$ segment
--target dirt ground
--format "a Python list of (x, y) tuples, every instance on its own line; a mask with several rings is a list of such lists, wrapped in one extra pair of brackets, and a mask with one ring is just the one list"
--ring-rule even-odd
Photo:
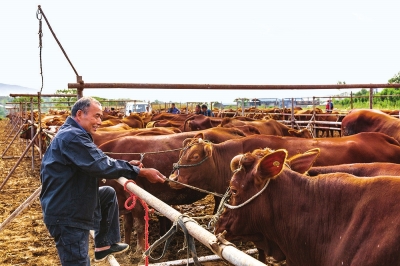
[[(4, 226), (0, 233), (0, 265), (60, 265), (55, 245), (42, 220), (42, 214), (39, 200), (37, 197), (30, 205), (11, 222)], [(0, 223), (4, 222), (40, 185), (39, 175), (40, 163), (36, 150), (32, 168), (31, 149), (16, 168), (16, 163), (26, 148), (27, 142), (17, 137), (0, 161), (0, 182), (3, 183), (8, 177), (8, 180), (0, 191)], [(186, 213), (192, 216), (201, 216), (212, 213), (213, 203), (213, 197), (208, 197), (203, 200), (190, 205), (176, 206), (176, 209), (182, 213)], [(179, 252), (183, 244), (183, 234), (178, 232), (169, 247), (166, 255), (157, 262), (162, 262), (186, 258), (186, 251)], [(0, 120), (0, 152), (3, 154), (16, 133), (10, 134), (11, 128), (8, 124), (8, 120)], [(137, 265), (140, 261), (141, 254), (137, 255), (134, 249), (136, 242), (133, 235), (131, 246), (133, 250), (121, 255), (117, 255), (116, 258), (120, 265)], [(160, 237), (158, 231), (156, 217), (153, 213), (150, 223), (149, 243), (151, 244)], [(199, 257), (214, 254), (207, 248), (196, 240), (196, 249)], [(94, 263), (93, 241), (91, 239), (90, 246), (91, 265), (109, 265), (105, 262)], [(247, 243), (235, 243), (240, 250), (246, 250), (255, 248), (251, 242)], [(202, 264), (206, 266), (217, 265), (228, 265), (228, 263), (221, 261)], [(161, 255), (162, 245), (151, 256), (156, 257)], [(10, 172), (15, 168), (14, 172), (9, 176)]]

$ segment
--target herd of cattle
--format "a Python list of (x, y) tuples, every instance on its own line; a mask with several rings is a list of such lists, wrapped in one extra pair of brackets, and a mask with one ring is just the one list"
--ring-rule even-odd
[[(161, 113), (153, 115), (143, 114), (132, 114), (127, 117), (112, 116), (104, 112), (102, 125), (93, 136), (95, 144), (110, 157), (128, 160), (141, 160), (144, 166), (158, 169), (163, 174), (173, 180), (223, 195), (228, 190), (230, 197), (228, 203), (215, 196), (215, 213), (220, 202), (225, 205), (225, 211), (216, 214), (218, 218), (214, 233), (221, 233), (229, 240), (253, 241), (259, 252), (259, 259), (265, 262), (268, 256), (279, 262), (285, 260), (287, 265), (400, 265), (400, 168), (400, 120), (382, 111), (356, 108), (345, 115), (341, 122), (341, 136), (326, 138), (314, 138), (308, 129), (295, 130), (277, 121), (272, 117), (259, 119), (246, 117), (207, 117), (202, 115)], [(137, 184), (166, 203), (172, 205), (189, 204), (203, 198), (207, 195), (174, 182), (150, 184), (146, 179), (138, 179)], [(116, 189), (120, 206), (120, 214), (124, 216), (125, 242), (130, 243), (133, 223), (137, 232), (137, 250), (144, 250), (144, 209), (138, 204), (129, 212), (124, 209), (124, 202), (129, 196), (115, 180), (101, 180), (98, 185), (109, 185)], [(69, 115), (67, 111), (62, 114), (47, 114), (40, 118), (44, 136), (39, 139), (49, 138)], [(28, 123), (22, 131), (21, 137), (31, 139), (37, 128)], [(46, 151), (46, 141), (41, 141), (42, 151)], [(166, 230), (169, 223), (163, 222), (160, 228)]]

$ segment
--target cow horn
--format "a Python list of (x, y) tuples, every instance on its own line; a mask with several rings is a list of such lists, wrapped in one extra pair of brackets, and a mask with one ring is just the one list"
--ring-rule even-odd
[(199, 143), (203, 143), (203, 139), (201, 138), (199, 138), (198, 141)]

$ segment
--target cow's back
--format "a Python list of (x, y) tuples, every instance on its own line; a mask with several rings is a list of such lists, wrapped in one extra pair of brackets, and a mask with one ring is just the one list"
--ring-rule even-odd
[(378, 110), (364, 109), (357, 109), (353, 110), (343, 118), (341, 128), (343, 136), (353, 135), (358, 133), (365, 132), (378, 132), (383, 133), (394, 138), (398, 141), (400, 141), (400, 120)]
[[(400, 145), (398, 141), (382, 133), (368, 132), (364, 132), (355, 135), (331, 138), (319, 138), (311, 139), (291, 137), (269, 136), (259, 135), (249, 136), (245, 138), (229, 141), (238, 145), (242, 145), (242, 152), (250, 152), (258, 148), (268, 148), (276, 150), (282, 148), (287, 150), (289, 157), (302, 153), (315, 148), (320, 148), (321, 152), (314, 165), (316, 166), (329, 165), (334, 165), (348, 163), (383, 162), (400, 163)], [(219, 145), (228, 145), (228, 143), (223, 143)]]

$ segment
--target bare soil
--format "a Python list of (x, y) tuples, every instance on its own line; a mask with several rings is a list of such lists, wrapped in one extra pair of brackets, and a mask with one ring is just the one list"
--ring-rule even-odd
[[(11, 222), (4, 226), (0, 233), (0, 265), (60, 265), (55, 245), (43, 222), (39, 199), (37, 197), (30, 205)], [(34, 151), (34, 160), (32, 160), (32, 152), (30, 148), (25, 158), (23, 158), (18, 166), (15, 165), (27, 146), (27, 142), (17, 137), (0, 161), (0, 182), (3, 183), (7, 177), (8, 180), (0, 191), (0, 223), (4, 222), (40, 185), (39, 175), (40, 161), (37, 150)], [(214, 202), (212, 197), (208, 197), (191, 205), (175, 206), (176, 209), (182, 213), (186, 213), (191, 216), (200, 216), (211, 214)], [(165, 256), (157, 262), (162, 262), (186, 258), (186, 250), (181, 251), (183, 244), (183, 234), (179, 231), (171, 243)], [(11, 130), (8, 120), (0, 120), (0, 153), (4, 152), (15, 135)], [(136, 265), (140, 262), (141, 254), (135, 254), (135, 249), (123, 254), (117, 255), (116, 258), (120, 265)], [(150, 245), (160, 238), (157, 219), (154, 213), (151, 217), (149, 232)], [(196, 240), (196, 249), (199, 257), (214, 254), (206, 247)], [(90, 255), (92, 265), (108, 265), (107, 262), (94, 263), (93, 258), (94, 254), (93, 241), (90, 239)], [(249, 243), (235, 243), (239, 249), (244, 250), (255, 248), (253, 244)], [(202, 265), (228, 265), (228, 263), (221, 261), (204, 263)], [(158, 257), (161, 253), (162, 245), (151, 256)], [(133, 234), (131, 248), (136, 247), (135, 235)], [(10, 173), (15, 167), (15, 171), (10, 175)], [(123, 232), (121, 234), (123, 240)]]

